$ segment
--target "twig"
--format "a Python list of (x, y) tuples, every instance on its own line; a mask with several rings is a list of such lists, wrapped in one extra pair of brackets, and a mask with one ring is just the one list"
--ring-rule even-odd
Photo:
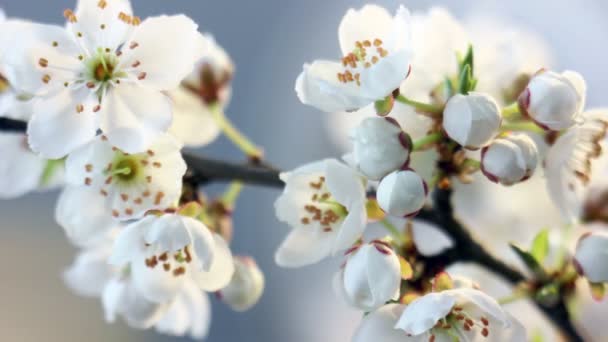
[[(425, 208), (416, 218), (434, 224), (452, 238), (454, 246), (438, 255), (424, 259), (429, 270), (437, 271), (456, 262), (474, 262), (486, 268), (511, 283), (516, 284), (526, 279), (522, 273), (498, 259), (490, 253), (479, 243), (474, 239), (470, 233), (454, 216), (451, 201), (451, 190), (444, 190), (436, 189), (433, 193), (433, 209)], [(222, 181), (239, 180), (245, 183), (277, 188), (281, 188), (285, 185), (279, 178), (279, 171), (266, 164), (258, 163), (253, 165), (249, 164), (238, 164), (206, 158), (185, 153), (184, 157), (189, 169), (184, 181), (196, 186), (213, 181)], [(537, 307), (560, 329), (569, 341), (578, 342), (584, 341), (582, 337), (577, 333), (569, 317), (563, 298), (553, 307), (547, 307), (536, 302)], [(21, 121), (4, 118), (0, 118), (0, 131), (25, 132), (27, 123)]]

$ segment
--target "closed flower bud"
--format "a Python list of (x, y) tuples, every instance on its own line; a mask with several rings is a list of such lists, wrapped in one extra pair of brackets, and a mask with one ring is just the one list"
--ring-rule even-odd
[(401, 280), (401, 276), (399, 258), (393, 251), (388, 244), (382, 241), (375, 241), (369, 244), (366, 244), (350, 251), (349, 256), (344, 267), (335, 279), (334, 287), (337, 293), (348, 303), (354, 307), (366, 311), (371, 311), (383, 305), (388, 301), (398, 297)]
[(351, 138), (354, 145), (354, 150), (353, 157), (355, 165), (367, 178), (377, 181), (391, 172), (399, 169), (408, 163), (412, 143), (410, 137), (404, 132), (396, 121), (390, 118), (372, 117), (364, 120), (354, 129)]
[(560, 130), (568, 128), (574, 124), (574, 119), (582, 112), (585, 102), (586, 83), (580, 74), (571, 71), (567, 71), (560, 74), (552, 71), (542, 71), (535, 75), (531, 80), (526, 89), (519, 97), (518, 101), (522, 113), (528, 116), (541, 127), (548, 130)]
[(263, 274), (253, 259), (249, 257), (234, 257), (235, 271), (231, 281), (228, 286), (217, 293), (226, 304), (228, 304), (234, 310), (240, 312), (248, 310), (256, 304), (263, 294), (265, 279)]
[(601, 283), (608, 282), (608, 233), (604, 232), (594, 232), (592, 233), (587, 233), (581, 236), (577, 245), (574, 258), (574, 263), (579, 274), (586, 277), (591, 283)]
[(414, 216), (423, 208), (428, 192), (428, 188), (426, 183), (414, 170), (408, 170), (396, 171), (383, 178), (378, 187), (377, 192), (377, 200), (381, 208), (390, 215), (402, 217), (409, 217)]
[(524, 180), (530, 178), (533, 174), (538, 164), (538, 150), (536, 144), (533, 139), (526, 134), (522, 133), (510, 133), (505, 139), (512, 142), (517, 145), (520, 149), (526, 168), (526, 175), (524, 176)]
[(495, 100), (489, 96), (484, 94), (471, 92), (467, 95), (458, 94), (452, 97), (447, 103), (444, 111), (443, 122), (443, 127), (449, 137), (466, 148), (471, 149), (478, 149), (488, 144), (496, 135), (501, 123), (502, 119), (499, 108)]
[(527, 172), (526, 164), (522, 150), (516, 143), (503, 138), (496, 140), (489, 146), (482, 150), (481, 169), (483, 173), (490, 181), (506, 185), (512, 185), (525, 179)]

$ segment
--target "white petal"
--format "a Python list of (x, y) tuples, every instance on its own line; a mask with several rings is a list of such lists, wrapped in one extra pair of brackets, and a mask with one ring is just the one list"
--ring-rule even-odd
[(171, 305), (168, 311), (156, 325), (156, 330), (161, 333), (176, 336), (182, 336), (189, 332), (192, 337), (196, 339), (202, 339), (207, 335), (211, 319), (211, 306), (207, 295), (202, 291), (192, 282), (188, 282)]
[(145, 261), (146, 255), (140, 252), (132, 261), (131, 266), (131, 275), (134, 287), (146, 300), (158, 303), (165, 303), (173, 299), (179, 292), (187, 280), (186, 276), (174, 276), (172, 272), (168, 272), (163, 269), (162, 265), (158, 265), (153, 268), (147, 266)]
[(68, 28), (72, 30), (73, 34), (81, 33), (84, 41), (89, 53), (94, 54), (98, 48), (109, 48), (113, 51), (116, 51), (120, 44), (124, 43), (134, 26), (119, 19), (119, 14), (122, 13), (131, 16), (133, 12), (129, 0), (114, 0), (106, 1), (104, 6), (100, 6), (100, 0), (79, 0), (75, 12), (77, 19), (77, 23), (68, 23)]
[(130, 281), (114, 278), (106, 286), (103, 292), (102, 301), (104, 307), (106, 322), (114, 322), (118, 315), (122, 316), (131, 327), (143, 329), (147, 329), (156, 323), (160, 318), (166, 307), (162, 305), (148, 301), (140, 295)]
[[(88, 143), (76, 149), (68, 155), (65, 166), (66, 168), (66, 182), (72, 185), (77, 186), (85, 185), (85, 179), (90, 178), (97, 183), (105, 183), (107, 176), (105, 172), (108, 164), (113, 161), (116, 153), (112, 150), (112, 146), (100, 136), (97, 136)], [(87, 165), (92, 166), (91, 172)]]
[(116, 272), (114, 268), (106, 262), (110, 254), (110, 247), (102, 245), (94, 249), (86, 250), (78, 254), (72, 265), (64, 271), (63, 276), (64, 281), (69, 288), (80, 296), (95, 297), (101, 296), (106, 284)]
[(394, 90), (399, 88), (401, 84), (406, 78), (410, 70), (410, 63), (412, 53), (408, 50), (400, 50), (389, 54), (387, 57), (383, 58), (376, 64), (369, 68), (362, 69), (360, 79), (361, 86), (359, 91), (375, 101), (382, 99), (391, 94)]
[(585, 108), (587, 91), (587, 87), (586, 82), (582, 76), (582, 75), (577, 72), (571, 71), (564, 71), (561, 75), (565, 78), (570, 82), (575, 89), (577, 93), (582, 97), (579, 104), (579, 112)]
[[(172, 90), (178, 87), (181, 81), (192, 72), (197, 61), (202, 57), (205, 47), (205, 41), (202, 35), (197, 31), (198, 25), (189, 18), (183, 15), (164, 16), (149, 18), (136, 27), (131, 37), (124, 47), (120, 66), (129, 66), (138, 61), (142, 64), (134, 71), (136, 76), (142, 72), (146, 73), (146, 78), (140, 81), (142, 85), (158, 90)], [(139, 44), (135, 49), (128, 48), (133, 42)]]
[[(65, 90), (52, 97), (38, 100), (34, 103), (34, 114), (28, 126), (28, 134), (30, 147), (44, 157), (51, 159), (60, 159), (77, 148), (85, 144), (94, 138), (98, 127), (98, 115), (92, 111), (97, 104), (94, 94), (85, 89), (76, 92)], [(82, 104), (84, 110), (79, 113), (76, 108)]]
[(289, 234), (285, 240), (284, 240), (275, 254), (275, 261), (280, 267), (295, 268), (305, 266), (317, 263), (329, 255), (331, 251), (335, 237), (335, 233), (331, 232), (316, 232), (307, 228), (295, 228)]
[(442, 293), (447, 296), (453, 295), (457, 297), (459, 305), (474, 306), (476, 310), (480, 310), (484, 314), (489, 315), (491, 319), (498, 322), (504, 327), (508, 327), (510, 324), (509, 318), (504, 310), (495, 299), (481, 291), (470, 288), (461, 288), (444, 291)]
[(12, 198), (20, 196), (30, 191), (35, 190), (38, 186), (46, 164), (46, 161), (30, 151), (27, 145), (27, 139), (24, 134), (16, 133), (0, 133), (0, 156), (2, 156), (2, 163), (0, 163), (0, 198)]
[(119, 223), (115, 222), (105, 205), (104, 199), (95, 191), (82, 186), (67, 186), (59, 197), (55, 211), (55, 218), (59, 225), (63, 227), (69, 240), (76, 245), (82, 247), (92, 246), (108, 239), (111, 231), (120, 227)]
[(116, 238), (112, 252), (112, 254), (109, 259), (110, 263), (117, 266), (124, 266), (136, 258), (137, 255), (143, 253), (145, 244), (144, 235), (147, 229), (157, 218), (153, 216), (147, 216), (140, 220), (130, 224), (123, 229)]
[(395, 329), (395, 325), (406, 306), (397, 304), (388, 304), (373, 312), (363, 318), (359, 326), (352, 339), (352, 342), (374, 342), (378, 341), (387, 342), (417, 342), (428, 341), (428, 337), (424, 336), (409, 336), (401, 330)]
[(146, 232), (144, 236), (144, 241), (148, 244), (154, 245), (160, 251), (172, 253), (183, 248), (192, 242), (192, 238), (189, 230), (185, 222), (195, 219), (173, 214), (167, 214), (153, 220), (150, 225), (146, 227)]
[(171, 123), (172, 111), (170, 99), (163, 94), (150, 88), (135, 84), (124, 82), (112, 88), (110, 92), (105, 96), (101, 107), (101, 129), (113, 145), (128, 153), (136, 153), (145, 151), (161, 133), (167, 131)]
[(338, 29), (340, 46), (343, 55), (346, 55), (355, 49), (355, 42), (368, 40), (373, 42), (376, 37), (383, 40), (388, 37), (392, 27), (393, 17), (385, 8), (375, 5), (368, 4), (357, 10), (350, 8), (343, 18)]
[[(193, 247), (193, 251), (196, 256), (196, 260), (200, 263), (197, 272), (201, 269), (208, 272), (215, 262), (216, 254), (216, 238), (212, 232), (200, 221), (189, 217), (182, 217), (183, 223), (187, 228), (191, 237), (191, 243)], [(224, 256), (220, 254), (220, 258)]]
[(333, 159), (331, 159), (326, 161), (325, 168), (327, 187), (333, 198), (338, 202), (348, 208), (351, 206), (357, 205), (365, 201), (365, 188), (363, 178), (355, 171), (351, 168)]
[(213, 262), (208, 272), (196, 272), (193, 276), (200, 288), (206, 291), (211, 292), (219, 290), (229, 284), (235, 270), (231, 251), (223, 238), (219, 234), (214, 234), (215, 245)]
[(367, 272), (368, 280), (375, 304), (378, 305), (399, 296), (401, 280), (401, 268), (399, 259), (392, 250), (387, 255), (376, 250), (375, 247), (369, 246), (372, 248), (367, 256)]
[(169, 130), (172, 135), (188, 146), (195, 147), (205, 146), (215, 140), (219, 135), (221, 131), (219, 126), (212, 116), (209, 108), (197, 95), (182, 87), (170, 92), (170, 96), (173, 101), (173, 120), (172, 125)]
[(406, 308), (399, 320), (396, 324), (395, 328), (401, 329), (407, 333), (416, 336), (424, 333), (433, 328), (438, 321), (446, 316), (452, 309), (456, 303), (456, 297), (452, 294), (446, 294), (445, 291), (440, 293), (429, 293), (415, 300), (410, 304)]
[(367, 215), (366, 208), (364, 203), (359, 203), (349, 207), (349, 213), (342, 223), (337, 233), (332, 251), (333, 255), (335, 255), (340, 251), (350, 248), (362, 235), (366, 227)]

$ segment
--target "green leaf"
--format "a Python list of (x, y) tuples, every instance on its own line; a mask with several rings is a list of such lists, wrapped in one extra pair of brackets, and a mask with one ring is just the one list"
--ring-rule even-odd
[(474, 74), (474, 57), (473, 46), (469, 45), (467, 52), (460, 62), (460, 72), (462, 72), (467, 65), (469, 66), (471, 70), (471, 74)]
[(515, 252), (522, 261), (535, 276), (540, 279), (547, 279), (547, 274), (543, 268), (532, 254), (513, 244), (510, 244), (511, 249)]
[(549, 229), (542, 229), (536, 236), (533, 241), (530, 249), (530, 253), (536, 260), (540, 264), (542, 264), (546, 258), (549, 252)]
[(446, 77), (444, 81), (443, 89), (444, 93), (444, 97), (447, 99), (451, 98), (454, 94), (455, 93), (455, 89), (454, 85), (452, 81), (449, 77)]
[(462, 94), (466, 95), (469, 93), (472, 80), (472, 70), (470, 66), (465, 64), (459, 76), (459, 85), (458, 92)]

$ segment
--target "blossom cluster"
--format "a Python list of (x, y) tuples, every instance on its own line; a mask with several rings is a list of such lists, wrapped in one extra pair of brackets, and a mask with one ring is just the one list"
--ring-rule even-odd
[(211, 314), (208, 293), (212, 293), (237, 311), (248, 310), (262, 297), (264, 277), (252, 257), (233, 256), (229, 245), (231, 238), (231, 212), (240, 183), (235, 183), (229, 189), (230, 197), (206, 200), (199, 190), (182, 181), (188, 169), (181, 152), (183, 146), (200, 147), (212, 142), (221, 132), (222, 112), (230, 97), (233, 65), (228, 55), (209, 34), (199, 33), (197, 24), (185, 15), (160, 16), (142, 19), (134, 15), (129, 0), (79, 0), (75, 10), (65, 9), (66, 26), (60, 26), (2, 17), (0, 21), (0, 116), (27, 121), (27, 133), (0, 133), (2, 156), (0, 197), (11, 198), (42, 188), (63, 186), (54, 214), (70, 242), (80, 249), (75, 261), (64, 273), (65, 283), (79, 295), (100, 298), (108, 323), (120, 318), (133, 327), (143, 329), (153, 328), (162, 333), (202, 338), (207, 335)]
[[(285, 185), (275, 203), (276, 218), (291, 229), (275, 253), (276, 265), (288, 268), (304, 267), (338, 255), (343, 261), (333, 279), (333, 290), (344, 303), (365, 314), (352, 337), (353, 342), (390, 341), (523, 341), (532, 337), (527, 323), (514, 316), (474, 278), (451, 269), (442, 250), (426, 253), (446, 240), (452, 254), (468, 255), (463, 261), (480, 261), (457, 249), (481, 246), (460, 246), (462, 236), (450, 236), (449, 226), (459, 222), (442, 212), (441, 193), (462, 192), (475, 185), (512, 189), (541, 181), (561, 216), (559, 229), (535, 231), (531, 247), (509, 246), (532, 276), (514, 287), (513, 297), (530, 298), (549, 310), (572, 299), (578, 280), (585, 280), (594, 298), (603, 299), (608, 281), (608, 235), (599, 229), (580, 234), (575, 248), (567, 240), (593, 222), (607, 223), (605, 186), (597, 186), (598, 165), (607, 165), (602, 151), (608, 129), (608, 112), (586, 109), (586, 81), (578, 72), (551, 70), (538, 46), (516, 34), (498, 43), (495, 36), (485, 42), (441, 8), (412, 14), (402, 5), (392, 14), (377, 4), (347, 10), (337, 31), (342, 58), (306, 63), (294, 84), (299, 101), (336, 117), (345, 112), (350, 123), (332, 119), (329, 126), (333, 134), (349, 126), (349, 150), (344, 156), (311, 162), (278, 176)], [(185, 15), (160, 16), (142, 19), (134, 15), (129, 0), (78, 0), (75, 10), (64, 10), (65, 27), (0, 17), (0, 117), (27, 121), (27, 132), (0, 132), (0, 198), (11, 198), (40, 189), (62, 186), (54, 217), (79, 253), (64, 275), (66, 285), (79, 295), (100, 298), (107, 322), (121, 319), (134, 328), (155, 329), (161, 333), (205, 338), (210, 324), (210, 292), (237, 312), (254, 307), (263, 294), (265, 277), (252, 257), (233, 255), (230, 245), (233, 235), (231, 216), (244, 179), (235, 179), (221, 196), (208, 198), (201, 192), (181, 148), (206, 146), (224, 132), (259, 169), (267, 170), (260, 151), (229, 123), (223, 112), (231, 97), (232, 60), (210, 35), (198, 32), (198, 25)], [(419, 218), (437, 217), (436, 226), (420, 225)], [(480, 198), (467, 198), (482, 212)]]

